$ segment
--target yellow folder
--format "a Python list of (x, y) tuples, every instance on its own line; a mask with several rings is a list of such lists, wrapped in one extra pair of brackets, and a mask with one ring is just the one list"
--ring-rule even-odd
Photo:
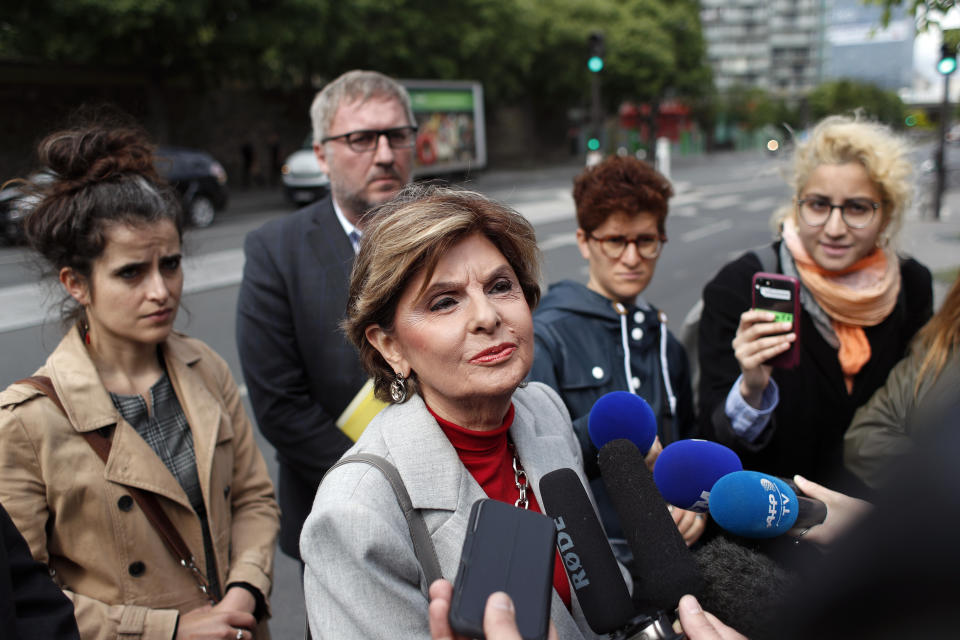
[(337, 419), (336, 424), (352, 441), (356, 441), (369, 423), (387, 404), (374, 396), (374, 386), (372, 378), (368, 380)]

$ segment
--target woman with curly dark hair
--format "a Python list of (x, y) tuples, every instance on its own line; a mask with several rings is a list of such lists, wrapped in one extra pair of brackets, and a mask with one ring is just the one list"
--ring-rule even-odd
[(183, 638), (264, 638), (278, 515), (271, 482), (235, 383), (225, 362), (204, 344), (173, 331), (183, 286), (181, 260), (182, 212), (173, 191), (156, 174), (152, 147), (139, 129), (94, 126), (53, 133), (39, 145), (40, 161), (55, 177), (41, 192), (25, 226), (29, 241), (51, 266), (66, 292), (64, 320), (70, 329), (35, 376), (15, 383), (0, 394), (0, 498), (39, 562), (44, 562), (73, 604), (82, 639), (124, 637), (163, 640)]
[[(629, 391), (646, 399), (657, 417), (658, 438), (646, 459), (651, 468), (662, 443), (692, 436), (695, 428), (689, 366), (683, 345), (667, 330), (665, 316), (641, 296), (654, 275), (656, 265), (667, 239), (665, 225), (672, 188), (668, 179), (639, 159), (615, 156), (583, 171), (573, 182), (578, 226), (576, 234), (578, 249), (590, 266), (587, 285), (567, 280), (551, 285), (534, 316), (535, 358), (529, 379), (544, 382), (559, 392), (569, 412), (584, 453), (585, 465), (611, 542), (620, 559), (630, 566), (628, 550), (595, 463), (597, 454), (587, 430), (590, 409), (601, 396), (613, 391)], [(676, 508), (672, 514), (689, 545), (704, 531), (703, 518)]]

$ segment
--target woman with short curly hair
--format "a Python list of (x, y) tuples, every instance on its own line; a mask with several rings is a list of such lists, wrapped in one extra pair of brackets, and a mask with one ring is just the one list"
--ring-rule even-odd
[[(663, 444), (692, 436), (695, 427), (689, 365), (684, 347), (667, 328), (665, 315), (642, 296), (651, 281), (665, 243), (668, 200), (673, 194), (671, 183), (651, 166), (635, 158), (614, 156), (582, 171), (575, 179), (573, 192), (578, 226), (576, 237), (579, 251), (590, 267), (587, 284), (566, 280), (551, 285), (534, 318), (536, 352), (530, 379), (545, 382), (559, 393), (571, 415), (608, 536), (619, 558), (634, 571), (628, 546), (595, 464), (597, 453), (587, 431), (590, 410), (600, 397), (612, 391), (629, 391), (645, 399), (657, 416), (658, 438), (646, 459), (651, 466)], [(704, 530), (704, 518), (677, 508), (672, 513), (689, 545), (693, 543)]]

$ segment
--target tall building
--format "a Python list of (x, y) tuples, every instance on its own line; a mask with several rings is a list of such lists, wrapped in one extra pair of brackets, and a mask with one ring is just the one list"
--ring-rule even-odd
[(845, 78), (865, 81), (894, 91), (913, 85), (913, 47), (915, 30), (913, 21), (902, 7), (896, 7), (886, 28), (881, 27), (882, 8), (878, 6), (864, 6), (860, 0), (832, 0), (827, 31), (827, 39), (829, 44), (825, 76), (830, 79)]
[(716, 87), (721, 90), (740, 85), (761, 88), (788, 98), (803, 95), (823, 80), (826, 55), (825, 27), (828, 5), (827, 0), (701, 0), (701, 21), (710, 63), (713, 68)]

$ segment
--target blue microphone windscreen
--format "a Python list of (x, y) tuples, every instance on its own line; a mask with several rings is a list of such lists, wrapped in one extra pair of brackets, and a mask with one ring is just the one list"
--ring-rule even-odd
[(653, 476), (658, 489), (668, 503), (681, 508), (704, 513), (709, 510), (710, 491), (718, 480), (729, 473), (742, 470), (742, 464), (736, 453), (726, 446), (707, 440), (692, 439), (676, 441), (666, 446), (656, 460)]
[(591, 409), (588, 420), (588, 430), (591, 440), (598, 450), (609, 442), (619, 439), (626, 439), (634, 443), (641, 453), (646, 455), (657, 435), (657, 425), (656, 418), (649, 404), (641, 397), (625, 391), (615, 391), (606, 394), (597, 400)]
[(782, 534), (793, 527), (798, 515), (798, 498), (789, 486), (777, 477), (754, 471), (736, 471), (719, 479), (711, 490), (709, 505), (710, 513), (719, 526), (732, 533), (751, 538), (771, 538)]

